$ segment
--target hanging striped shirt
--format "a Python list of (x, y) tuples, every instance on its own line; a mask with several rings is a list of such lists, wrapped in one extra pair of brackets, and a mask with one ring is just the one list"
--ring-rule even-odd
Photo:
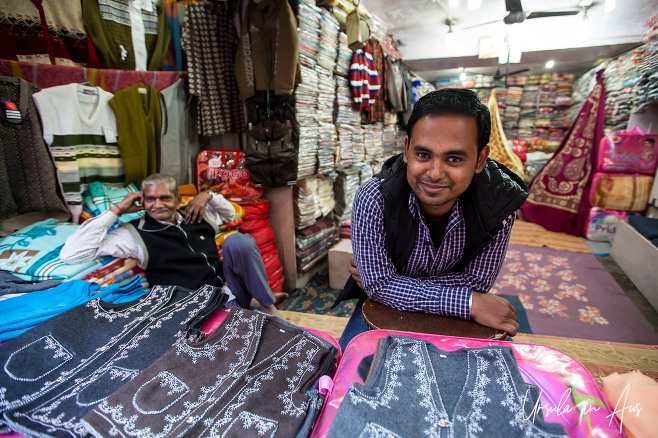
[(503, 228), (495, 235), (493, 240), (466, 266), (463, 272), (447, 272), (458, 263), (463, 254), (467, 231), (458, 200), (451, 211), (444, 238), (440, 246), (435, 248), (426, 222), (413, 190), (410, 195), (408, 206), (413, 216), (419, 220), (419, 227), (412, 253), (403, 273), (399, 275), (387, 253), (385, 241), (384, 212), (384, 200), (379, 190), (380, 180), (372, 177), (357, 190), (352, 208), (351, 233), (353, 252), (364, 290), (371, 299), (397, 309), (460, 317), (466, 319), (470, 317), (469, 301), (472, 291), (488, 292), (499, 274), (506, 252), (514, 219), (514, 214), (505, 220)]

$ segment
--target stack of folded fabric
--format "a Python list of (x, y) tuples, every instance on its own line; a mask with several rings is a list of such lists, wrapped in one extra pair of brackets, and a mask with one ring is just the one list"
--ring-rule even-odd
[(320, 122), (318, 130), (317, 168), (317, 174), (325, 174), (333, 172), (335, 169), (334, 156), (336, 144), (336, 133), (335, 126), (331, 123)]
[(352, 165), (357, 166), (361, 166), (365, 161), (364, 129), (359, 125), (353, 126), (352, 137)]
[(541, 85), (539, 97), (539, 105), (555, 105), (556, 101), (557, 93), (557, 84), (553, 83), (546, 83)]
[(334, 222), (328, 219), (318, 221), (310, 226), (296, 231), (296, 245), (297, 267), (298, 272), (302, 273), (306, 273), (327, 256), (329, 250), (338, 239), (338, 234)]
[(334, 191), (333, 186), (334, 182), (332, 177), (329, 176), (317, 175), (316, 204), (316, 218), (324, 217), (333, 211), (335, 204)]
[(318, 93), (317, 110), (315, 117), (319, 123), (317, 153), (318, 166), (317, 173), (328, 173), (334, 171), (334, 154), (336, 133), (333, 123), (334, 103), (336, 91), (335, 82), (331, 71), (317, 64), (314, 69), (316, 71), (318, 79)]
[[(97, 181), (89, 184), (82, 193), (82, 198), (83, 212), (80, 217), (80, 222), (99, 215), (114, 205), (117, 205), (124, 197), (130, 193), (139, 191), (139, 189), (132, 183), (124, 188), (114, 188)], [(120, 222), (128, 222), (143, 217), (144, 211), (129, 213), (121, 215), (118, 220), (113, 226), (114, 229)]]
[(510, 85), (524, 85), (528, 83), (528, 76), (522, 75), (518, 75), (514, 76), (509, 76), (506, 82)]
[[(338, 135), (338, 139), (335, 150), (335, 162), (337, 167), (348, 167), (354, 162), (353, 144), (354, 130), (360, 126), (358, 122), (355, 124), (355, 112), (358, 118), (358, 111), (354, 109), (348, 79), (338, 75), (334, 75), (334, 79), (336, 87), (335, 98), (335, 102), (334, 121)], [(357, 159), (363, 160), (362, 153), (357, 152)]]
[(508, 88), (507, 92), (506, 101), (506, 105), (510, 105), (519, 106), (522, 98), (524, 87), (515, 87), (513, 86)]
[(336, 203), (334, 210), (334, 220), (340, 223), (345, 220), (350, 219), (351, 215), (351, 210), (355, 192), (360, 184), (360, 167), (348, 168), (350, 169), (339, 170), (334, 184), (334, 188)]
[(366, 164), (360, 167), (360, 184), (361, 184), (365, 183), (368, 179), (372, 178), (374, 174), (373, 171), (372, 166), (368, 164)]
[(343, 76), (347, 77), (349, 73), (352, 55), (353, 51), (349, 49), (347, 42), (347, 37), (344, 32), (340, 32), (338, 36), (338, 47), (336, 60), (335, 67), (335, 72)]
[(537, 104), (540, 87), (540, 85), (526, 85), (523, 90), (523, 93), (521, 97), (520, 104), (523, 107), (535, 107)]
[(536, 123), (536, 128), (550, 128), (552, 121), (552, 117), (554, 113), (554, 108), (551, 106), (540, 106), (537, 108)]
[(301, 0), (299, 3), (299, 13), (297, 16), (299, 39), (300, 62), (303, 66), (312, 67), (317, 63), (318, 54), (320, 42), (320, 29), (321, 9), (315, 6), (314, 2), (307, 0)]
[(78, 230), (79, 225), (68, 223), (62, 223), (57, 219), (53, 218), (37, 222), (19, 230), (6, 237), (0, 238), (0, 245), (2, 249), (0, 257), (0, 270), (6, 270), (25, 281), (33, 281), (79, 279), (111, 261), (111, 257), (105, 257), (87, 262), (75, 264), (67, 264), (61, 261), (59, 254), (61, 249), (69, 237)]
[(365, 125), (364, 143), (365, 145), (366, 157), (365, 161), (369, 163), (381, 160), (383, 153), (383, 144), (382, 137), (383, 135), (381, 123), (372, 123), (374, 124)]
[(382, 135), (382, 158), (386, 159), (394, 155), (397, 143), (397, 125), (388, 124), (383, 126)]
[(317, 63), (328, 70), (333, 73), (335, 66), (337, 54), (338, 44), (339, 23), (332, 13), (326, 9), (322, 9), (320, 23), (320, 34), (319, 49), (317, 57)]
[(548, 133), (547, 140), (559, 142), (561, 142), (565, 134), (564, 130), (560, 128), (550, 128)]
[(351, 239), (351, 220), (346, 220), (340, 224), (340, 238), (343, 239)]
[(573, 82), (562, 81), (557, 84), (555, 105), (562, 106), (569, 106), (571, 103), (571, 99), (573, 84)]
[(302, 66), (301, 69), (303, 82), (297, 86), (295, 93), (296, 99), (296, 115), (300, 130), (298, 158), (298, 179), (316, 174), (316, 167), (318, 144), (318, 130), (319, 126), (316, 118), (318, 109), (318, 75), (315, 70)]
[(293, 192), (294, 196), (294, 200), (293, 204), (294, 208), (294, 218), (295, 226), (298, 230), (309, 226), (315, 223), (317, 210), (316, 205), (317, 178), (313, 176), (302, 179), (298, 180)]

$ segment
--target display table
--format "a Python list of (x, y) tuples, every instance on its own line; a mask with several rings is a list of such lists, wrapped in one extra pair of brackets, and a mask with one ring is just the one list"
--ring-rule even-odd
[[(638, 370), (658, 381), (658, 345), (629, 344), (597, 341), (530, 334), (517, 334), (512, 340), (519, 342), (538, 344), (557, 349), (572, 357), (582, 363), (597, 380), (614, 372), (622, 373), (634, 370)], [(324, 331), (339, 339), (349, 318), (287, 311), (280, 311), (285, 319), (294, 324)]]

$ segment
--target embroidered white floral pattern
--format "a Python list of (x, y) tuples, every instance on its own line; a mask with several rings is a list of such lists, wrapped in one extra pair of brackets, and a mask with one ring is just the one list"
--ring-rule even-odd
[(387, 429), (382, 426), (375, 423), (368, 423), (362, 432), (359, 436), (359, 438), (401, 438), (399, 435)]

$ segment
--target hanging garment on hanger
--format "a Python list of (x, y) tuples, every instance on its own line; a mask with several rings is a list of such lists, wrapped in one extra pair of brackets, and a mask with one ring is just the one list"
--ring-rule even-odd
[(162, 120), (159, 92), (154, 87), (134, 84), (119, 91), (109, 100), (109, 104), (113, 111), (116, 118), (118, 135), (118, 143), (124, 168), (125, 178), (125, 184), (134, 184), (138, 186), (149, 175), (158, 172), (161, 156), (160, 146), (161, 142)]
[(397, 112), (403, 112), (406, 108), (406, 92), (405, 83), (398, 62), (390, 56), (386, 56), (387, 83), (386, 90), (387, 95), (386, 98), (392, 111)]
[(163, 117), (163, 134), (161, 142), (161, 151), (160, 172), (174, 177), (179, 185), (196, 184), (196, 157), (200, 150), (196, 121), (196, 100), (192, 101), (187, 91), (187, 81), (181, 78), (174, 84), (161, 91), (161, 100), (165, 109), (162, 113)]
[(88, 32), (95, 47), (102, 67), (107, 68), (127, 70), (161, 70), (164, 56), (169, 46), (170, 40), (169, 28), (162, 0), (82, 0), (82, 14), (84, 26)]
[(504, 165), (516, 174), (523, 179), (525, 175), (523, 164), (520, 158), (514, 153), (509, 144), (505, 135), (497, 103), (495, 89), (493, 89), (489, 98), (488, 107), (490, 113), (491, 125), (491, 132), (489, 144), (490, 150), (489, 157), (494, 160)]
[(95, 181), (105, 183), (115, 188), (121, 188), (125, 179), (123, 165), (117, 141), (117, 128), (115, 116), (108, 102), (114, 96), (98, 87), (90, 87), (75, 83), (56, 87), (48, 88), (35, 93), (33, 97), (40, 114), (44, 139), (49, 146), (54, 158), (67, 205), (73, 216), (73, 221), (77, 224), (81, 209), (81, 194), (88, 184)]
[(606, 92), (602, 73), (602, 69), (597, 74), (596, 84), (575, 119), (565, 137), (553, 156), (537, 173), (530, 184), (530, 192), (527, 200), (520, 209), (527, 220), (543, 225), (548, 230), (568, 233), (579, 237), (584, 231), (589, 209), (589, 193), (591, 189), (592, 169), (598, 145), (603, 134)]
[[(6, 107), (13, 104), (20, 115), (20, 123), (8, 123), (6, 119), (0, 120), (0, 184), (0, 235), (7, 235), (34, 222), (56, 216), (59, 220), (68, 220), (70, 216), (63, 199), (55, 171), (53, 160), (43, 139), (43, 134), (38, 112), (32, 97), (40, 89), (21, 79), (0, 76), (0, 102)], [(40, 218), (22, 216), (31, 213), (42, 214)]]
[(0, 361), (5, 371), (0, 376), (0, 423), (29, 436), (84, 436), (88, 434), (80, 422), (83, 416), (120, 387), (131, 380), (150, 364), (167, 351), (189, 330), (199, 329), (203, 321), (196, 319), (196, 315), (205, 315), (223, 307), (227, 296), (217, 288), (205, 286), (195, 291), (173, 286), (155, 286), (149, 294), (137, 300), (121, 304), (114, 304), (96, 299), (49, 319), (26, 333), (5, 343), (0, 350)]
[(370, 38), (369, 43), (371, 50), (373, 61), (373, 65), (379, 77), (380, 89), (375, 98), (371, 103), (370, 111), (368, 113), (368, 119), (371, 123), (378, 122), (385, 122), (386, 104), (385, 104), (387, 89), (387, 74), (386, 63), (384, 59), (384, 53), (381, 44), (374, 38)]
[(241, 23), (241, 27), (239, 47), (235, 59), (235, 73), (240, 91), (240, 99), (245, 99), (254, 95), (256, 91), (262, 91), (273, 90), (275, 95), (292, 94), (297, 84), (301, 83), (301, 71), (299, 61), (299, 38), (297, 30), (297, 21), (287, 1), (264, 1), (260, 2), (249, 2)]
[(0, 1), (0, 59), (25, 61), (38, 63), (77, 66), (85, 66), (90, 62), (97, 67), (95, 54), (87, 36), (82, 21), (82, 9), (80, 0), (39, 1), (24, 0)]
[(323, 400), (317, 389), (318, 378), (330, 372), (336, 352), (335, 347), (310, 332), (263, 313), (234, 307), (219, 327), (207, 338), (199, 340), (181, 339), (168, 352), (84, 417), (83, 422), (95, 436), (110, 436), (113, 430), (124, 436), (134, 436), (146, 429), (151, 436), (280, 436), (285, 437), (308, 436)]
[(234, 60), (237, 47), (237, 35), (232, 20), (232, 15), (223, 2), (213, 2), (205, 1), (187, 6), (185, 20), (183, 25), (182, 46), (187, 56), (189, 79), (189, 93), (198, 97), (198, 131), (200, 135), (209, 136), (245, 131), (245, 123), (242, 105), (238, 98), (238, 90), (234, 70)]
[(352, 56), (349, 78), (352, 95), (356, 108), (363, 111), (369, 111), (377, 96), (380, 92), (381, 84), (381, 79), (378, 74), (373, 62), (372, 49), (369, 42), (363, 49), (355, 50)]

